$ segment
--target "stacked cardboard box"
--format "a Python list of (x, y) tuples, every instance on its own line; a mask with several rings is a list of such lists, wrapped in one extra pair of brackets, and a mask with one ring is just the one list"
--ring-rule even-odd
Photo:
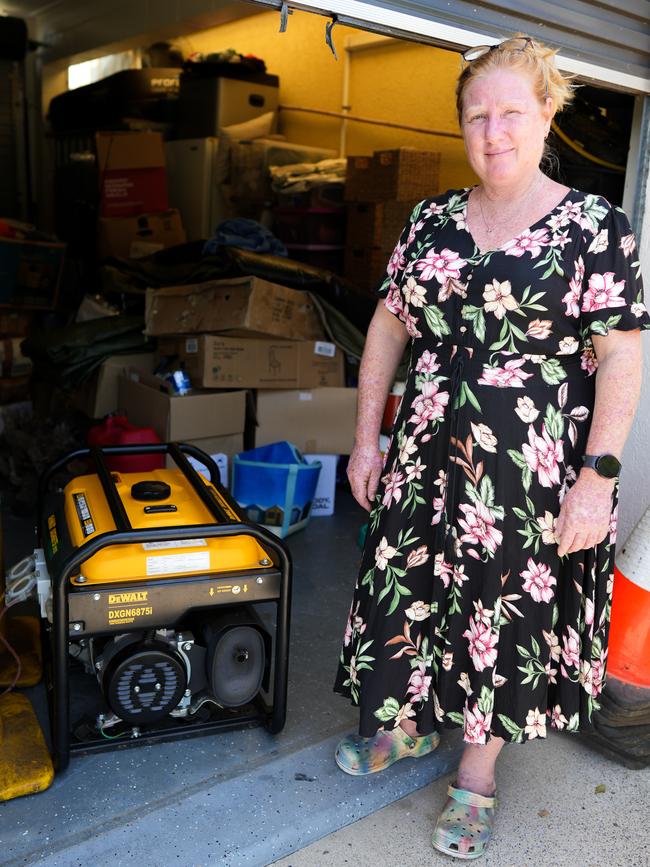
[[(224, 415), (232, 415), (232, 409), (219, 405), (225, 396), (252, 390), (254, 399), (250, 403), (255, 434), (247, 439), (247, 447), (287, 439), (306, 452), (334, 455), (350, 453), (353, 443), (356, 408), (356, 389), (345, 388), (344, 359), (338, 347), (326, 339), (319, 316), (308, 294), (255, 277), (223, 279), (190, 286), (168, 287), (147, 292), (145, 320), (147, 335), (158, 337), (158, 355), (173, 360), (187, 372), (193, 385), (193, 394), (183, 397), (151, 393), (152, 382), (141, 376), (137, 385), (123, 380), (122, 405), (136, 423), (143, 406), (156, 400), (163, 421), (156, 422), (157, 416), (148, 410), (147, 417), (163, 439), (180, 434), (201, 446), (201, 441), (218, 434), (207, 434), (205, 424), (224, 423)], [(175, 412), (178, 419), (201, 421), (200, 435), (173, 422)], [(197, 415), (191, 409), (191, 400), (204, 400)]]
[(152, 132), (97, 133), (96, 143), (100, 188), (100, 216), (98, 230), (98, 252), (100, 257), (139, 258), (186, 241), (179, 212), (169, 207), (164, 147), (161, 134)]
[(393, 150), (376, 151), (372, 157), (348, 157), (345, 196), (348, 206), (345, 263), (345, 275), (348, 280), (366, 291), (373, 291), (382, 278), (396, 242), (413, 208), (422, 199), (436, 194), (439, 190), (440, 154), (411, 148), (401, 148)]

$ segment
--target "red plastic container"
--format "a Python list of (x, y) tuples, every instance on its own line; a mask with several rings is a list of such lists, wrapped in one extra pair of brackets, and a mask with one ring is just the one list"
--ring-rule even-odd
[[(108, 417), (105, 421), (89, 429), (87, 440), (90, 447), (98, 447), (124, 445), (154, 444), (162, 442), (153, 428), (141, 428), (131, 425), (125, 415), (114, 415)], [(146, 472), (164, 467), (164, 455), (158, 454), (150, 455), (130, 455), (106, 457), (106, 462), (109, 469), (113, 471), (125, 473), (131, 472), (135, 473)]]

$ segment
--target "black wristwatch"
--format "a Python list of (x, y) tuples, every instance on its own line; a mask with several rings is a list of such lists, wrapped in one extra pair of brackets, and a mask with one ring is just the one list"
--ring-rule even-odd
[(585, 455), (583, 458), (583, 467), (593, 468), (602, 478), (612, 479), (619, 476), (621, 468), (621, 463), (613, 454), (603, 454), (601, 455)]

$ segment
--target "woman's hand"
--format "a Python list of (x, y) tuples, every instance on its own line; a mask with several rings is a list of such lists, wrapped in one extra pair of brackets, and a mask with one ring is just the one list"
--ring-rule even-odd
[(601, 478), (592, 470), (583, 470), (575, 483), (565, 496), (555, 527), (555, 536), (558, 542), (558, 553), (561, 558), (566, 554), (593, 547), (603, 541), (609, 532), (611, 518), (614, 481)]
[(355, 445), (350, 457), (347, 470), (347, 475), (355, 500), (369, 512), (376, 494), (383, 469), (383, 460), (378, 447), (372, 446)]

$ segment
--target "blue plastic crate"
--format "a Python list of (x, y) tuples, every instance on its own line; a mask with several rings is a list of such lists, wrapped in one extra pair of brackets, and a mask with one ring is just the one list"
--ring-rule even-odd
[(234, 457), (232, 465), (232, 494), (243, 509), (249, 519), (264, 526), (282, 538), (303, 528), (308, 523), (321, 468), (321, 461), (307, 463), (297, 448), (286, 440), (242, 452)]

